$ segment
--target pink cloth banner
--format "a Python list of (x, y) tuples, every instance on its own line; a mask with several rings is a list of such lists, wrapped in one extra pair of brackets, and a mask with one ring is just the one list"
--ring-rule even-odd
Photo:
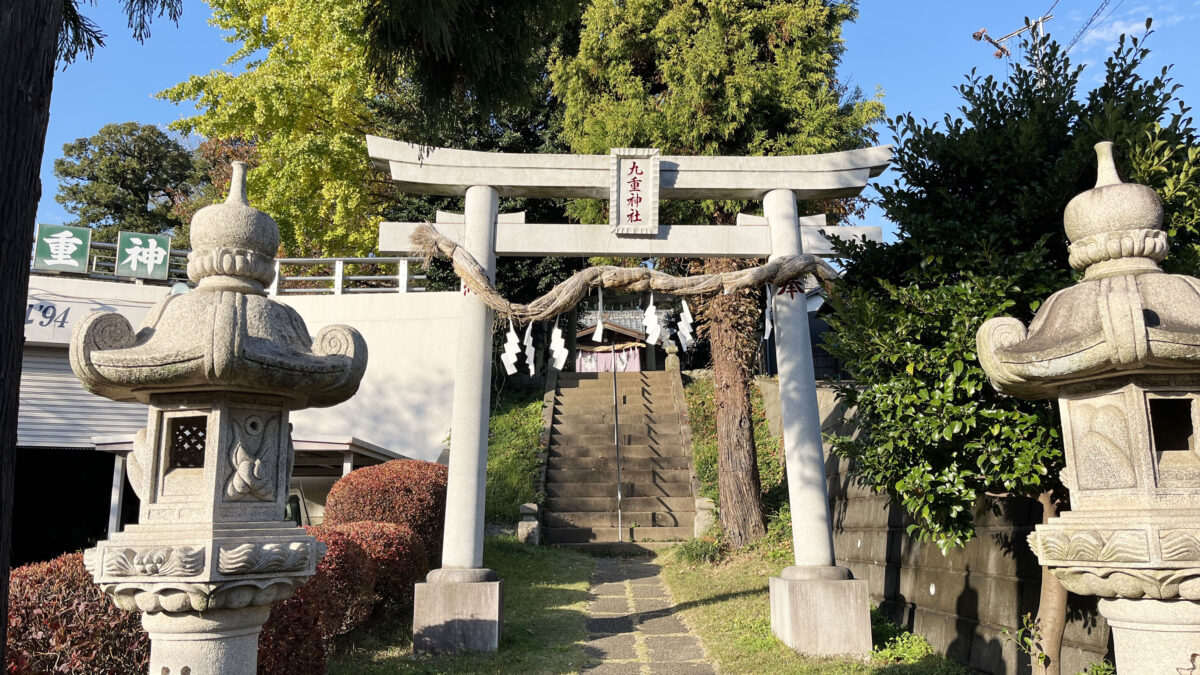
[(640, 372), (640, 353), (638, 348), (634, 347), (614, 352), (596, 352), (581, 350), (577, 350), (575, 365), (575, 372), (612, 372), (615, 360), (617, 372)]

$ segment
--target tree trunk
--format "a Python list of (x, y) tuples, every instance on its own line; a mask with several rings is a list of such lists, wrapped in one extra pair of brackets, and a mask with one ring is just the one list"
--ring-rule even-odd
[[(19, 389), (24, 338), (24, 307), (27, 299), (32, 240), (41, 188), (39, 176), (45, 141), (63, 0), (6, 0), (0, 6), (0, 104), (0, 286), (4, 298), (0, 308), (0, 611), (7, 618), (14, 475), (16, 454)], [(0, 664), (6, 663), (7, 619), (0, 626)]]
[[(751, 365), (757, 346), (758, 321), (760, 313), (755, 292), (743, 291), (718, 296), (702, 304), (702, 313), (712, 353), (718, 445), (718, 480), (720, 500), (720, 520), (730, 546), (737, 548), (764, 536), (765, 529), (750, 400), (750, 381)], [(709, 273), (731, 271), (746, 266), (733, 259), (713, 259), (706, 262), (705, 271)]]
[[(1040, 635), (1032, 654), (1032, 668), (1035, 675), (1060, 675), (1061, 663), (1061, 646), (1065, 628), (1068, 592), (1057, 578), (1052, 575), (1048, 567), (1043, 566), (1041, 586), (1037, 619)], [(1048, 491), (1038, 495), (1038, 501), (1043, 507), (1042, 524), (1046, 523), (1058, 514), (1058, 506), (1053, 494)]]

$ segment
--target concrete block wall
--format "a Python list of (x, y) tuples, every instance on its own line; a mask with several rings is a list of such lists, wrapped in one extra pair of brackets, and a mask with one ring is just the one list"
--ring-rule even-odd
[[(1015, 635), (1025, 614), (1036, 614), (1042, 572), (1025, 538), (1041, 518), (1041, 507), (1035, 501), (1017, 498), (1002, 500), (997, 513), (985, 508), (976, 514), (977, 536), (965, 545), (943, 554), (934, 543), (917, 541), (905, 532), (910, 523), (899, 506), (889, 504), (887, 497), (855, 484), (848, 473), (848, 461), (828, 456), (826, 463), (837, 563), (850, 569), (856, 578), (868, 580), (872, 599), (899, 624), (925, 637), (942, 653), (983, 672), (1008, 675), (1029, 672), (1029, 656), (1020, 653), (1014, 640), (1004, 632)], [(1110, 656), (1108, 625), (1096, 610), (1096, 600), (1071, 594), (1068, 607), (1068, 622), (1064, 638), (1061, 673), (1078, 673)], [(826, 433), (851, 433), (853, 420), (837, 402), (832, 387), (818, 387), (823, 429)], [(777, 417), (777, 387), (771, 379), (759, 379), (768, 415)]]

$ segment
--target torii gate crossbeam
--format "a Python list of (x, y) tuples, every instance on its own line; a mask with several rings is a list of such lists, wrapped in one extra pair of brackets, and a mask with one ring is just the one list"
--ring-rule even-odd
[[(654, 150), (614, 149), (612, 156), (489, 153), (426, 147), (369, 136), (366, 143), (373, 162), (407, 192), (465, 196), (464, 214), (459, 218), (440, 218), (435, 227), (470, 253), (494, 277), (496, 255), (751, 257), (777, 258), (807, 252), (829, 254), (828, 243), (819, 233), (825, 216), (798, 217), (797, 201), (855, 196), (891, 162), (890, 146), (819, 155), (772, 157), (658, 156)], [(835, 562), (805, 297), (776, 293), (774, 307), (783, 433), (796, 564), (770, 580), (772, 631), (793, 649), (812, 654), (868, 654), (871, 647), (867, 586)], [(502, 621), (500, 580), (481, 565), (490, 385), (492, 313), (477, 297), (466, 297), (456, 351), (448, 495), (442, 566), (417, 587), (413, 646), (430, 651), (496, 650)], [(620, 205), (619, 169), (632, 158), (655, 167), (652, 197), (663, 199), (734, 199), (763, 200), (764, 217), (740, 216), (736, 226), (641, 226), (638, 234), (628, 234), (610, 225), (535, 225), (497, 213), (501, 196), (607, 198)], [(416, 224), (382, 223), (380, 253), (410, 252), (408, 238)], [(878, 239), (878, 228), (828, 228), (835, 233)]]

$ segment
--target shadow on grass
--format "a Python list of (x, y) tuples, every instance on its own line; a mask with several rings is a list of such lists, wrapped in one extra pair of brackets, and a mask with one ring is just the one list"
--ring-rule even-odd
[(566, 673), (580, 670), (588, 660), (583, 648), (588, 583), (594, 564), (593, 558), (579, 552), (524, 545), (509, 536), (485, 539), (484, 564), (497, 572), (504, 581), (504, 625), (500, 648), (496, 653), (453, 656), (418, 655), (412, 653), (411, 616), (377, 621), (343, 638), (336, 653), (329, 658), (329, 672), (333, 675), (385, 673)]

